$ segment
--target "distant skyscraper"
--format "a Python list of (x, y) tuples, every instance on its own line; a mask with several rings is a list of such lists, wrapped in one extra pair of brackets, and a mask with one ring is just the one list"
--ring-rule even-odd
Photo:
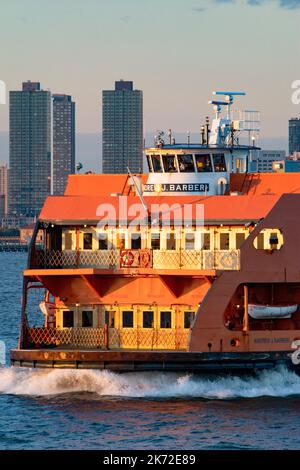
[(273, 163), (277, 161), (283, 161), (285, 158), (285, 150), (260, 150), (255, 152), (255, 155), (251, 163), (250, 168), (250, 172), (269, 173), (274, 171)]
[(6, 164), (2, 166), (0, 163), (0, 197), (2, 197), (2, 209), (0, 212), (2, 212), (2, 215), (6, 215), (8, 212), (8, 171), (9, 171)]
[(10, 163), (9, 180), (9, 212), (33, 217), (39, 213), (45, 199), (50, 192), (51, 166), (51, 95), (50, 91), (41, 90), (38, 82), (23, 82), (22, 91), (10, 91), (10, 128), (9, 159)]
[(133, 90), (133, 82), (120, 80), (115, 83), (115, 90), (106, 90), (102, 92), (102, 169), (103, 173), (127, 173), (128, 165), (132, 173), (142, 172), (143, 164), (143, 93), (139, 90)]
[(53, 94), (53, 168), (52, 172), (53, 184), (53, 194), (58, 195), (63, 195), (67, 184), (68, 174), (75, 174), (75, 104), (70, 96), (62, 94)]
[(291, 155), (295, 152), (300, 152), (300, 118), (291, 118), (289, 121), (289, 154)]

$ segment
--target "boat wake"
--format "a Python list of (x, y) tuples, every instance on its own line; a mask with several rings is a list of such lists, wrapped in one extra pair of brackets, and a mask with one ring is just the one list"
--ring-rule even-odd
[(7, 394), (37, 396), (45, 396), (72, 393), (88, 392), (103, 397), (154, 398), (182, 398), (186, 397), (193, 398), (216, 399), (248, 398), (265, 396), (276, 397), (285, 397), (295, 395), (300, 395), (300, 377), (282, 367), (272, 371), (264, 371), (254, 377), (203, 377), (194, 375), (156, 372), (146, 372), (119, 374), (107, 371), (75, 370), (41, 370), (5, 368), (0, 370), (0, 394)]

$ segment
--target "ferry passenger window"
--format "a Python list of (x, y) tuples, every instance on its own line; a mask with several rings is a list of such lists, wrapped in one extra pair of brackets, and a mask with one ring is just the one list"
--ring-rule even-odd
[(158, 233), (151, 233), (151, 249), (154, 250), (159, 250), (160, 248), (160, 234)]
[(162, 169), (160, 155), (153, 155), (152, 158), (153, 171), (157, 173), (161, 173), (162, 171)]
[(74, 312), (72, 311), (63, 311), (63, 327), (66, 328), (73, 327), (74, 325)]
[(113, 311), (105, 311), (105, 324), (108, 325), (109, 328), (114, 328), (115, 320), (115, 312)]
[(210, 250), (211, 248), (211, 238), (210, 233), (203, 233), (201, 236), (201, 241), (202, 249), (205, 250)]
[(180, 172), (193, 173), (195, 172), (193, 157), (192, 155), (188, 154), (184, 155), (178, 155), (178, 160), (179, 170)]
[(210, 154), (205, 154), (203, 155), (197, 155), (195, 156), (196, 162), (197, 171), (200, 172), (212, 172), (212, 167)]
[(144, 311), (143, 314), (143, 328), (153, 328), (154, 314), (154, 312), (152, 311)]
[(226, 166), (224, 154), (215, 154), (217, 155), (213, 155), (214, 169), (215, 172), (226, 172)]
[(120, 232), (122, 233), (117, 233), (117, 249), (121, 250), (125, 249), (125, 233)]
[(133, 311), (123, 311), (122, 316), (122, 324), (123, 328), (133, 328)]
[(108, 238), (107, 234), (105, 234), (101, 233), (100, 235), (99, 233), (99, 250), (107, 250), (108, 248)]
[(137, 233), (132, 233), (131, 236), (131, 248), (134, 249), (141, 249), (141, 234)]
[(229, 250), (229, 233), (220, 233), (220, 250)]
[(186, 233), (185, 236), (185, 249), (188, 250), (194, 250), (195, 248), (195, 234), (193, 233)]
[(149, 172), (153, 172), (152, 166), (151, 163), (151, 159), (149, 155), (145, 156), (147, 157), (147, 161)]
[(64, 246), (65, 250), (72, 250), (72, 233), (68, 232), (67, 232), (65, 234), (65, 241)]
[(160, 328), (171, 328), (171, 312), (169, 311), (161, 311), (160, 314)]
[(185, 311), (184, 314), (184, 328), (189, 329), (187, 328), (191, 328), (195, 317), (195, 313), (191, 311)]
[(175, 250), (176, 248), (176, 243), (175, 234), (173, 233), (167, 233), (167, 250)]
[(260, 234), (256, 237), (257, 243), (257, 249), (259, 249), (263, 250), (264, 248), (264, 233), (258, 233)]
[(240, 248), (243, 243), (245, 239), (245, 233), (237, 233), (236, 236), (236, 249), (240, 249)]
[(83, 249), (86, 250), (92, 250), (92, 241), (93, 237), (92, 233), (84, 233), (83, 238)]
[(176, 160), (175, 155), (163, 155), (162, 158), (164, 167), (164, 171), (169, 173), (170, 172), (177, 172)]
[(93, 327), (93, 311), (82, 311), (82, 327)]

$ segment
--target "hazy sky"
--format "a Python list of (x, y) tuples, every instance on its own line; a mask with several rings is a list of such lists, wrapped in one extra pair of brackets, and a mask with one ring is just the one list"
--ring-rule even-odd
[[(115, 80), (122, 78), (134, 81), (134, 87), (144, 91), (144, 111), (145, 133), (170, 127), (178, 131), (197, 131), (209, 110), (208, 101), (214, 88), (247, 91), (247, 97), (239, 100), (240, 107), (261, 110), (262, 134), (266, 137), (287, 136), (287, 121), (290, 116), (300, 115), (300, 106), (291, 103), (291, 83), (300, 77), (299, 62), (300, 42), (299, 38), (300, 0), (98, 0), (0, 0), (1, 16), (0, 41), (1, 65), (0, 79), (6, 82), (7, 90), (20, 89), (21, 82), (28, 79), (40, 81), (43, 88), (72, 95), (77, 105), (77, 133), (97, 133), (101, 128), (101, 90), (113, 88)], [(8, 131), (8, 106), (0, 105), (0, 131)]]

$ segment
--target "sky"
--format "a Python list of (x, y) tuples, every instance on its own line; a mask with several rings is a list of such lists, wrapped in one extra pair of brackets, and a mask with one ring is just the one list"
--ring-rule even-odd
[[(292, 103), (292, 82), (300, 78), (299, 61), (300, 43), (298, 34), (300, 17), (300, 0), (50, 0), (0, 0), (1, 21), (0, 34), (0, 79), (6, 83), (7, 90), (19, 90), (23, 80), (40, 81), (43, 89), (49, 89), (54, 93), (70, 93), (76, 103), (77, 160), (83, 160), (87, 165), (96, 166), (100, 155), (101, 127), (101, 90), (113, 89), (115, 79), (133, 80), (135, 88), (144, 91), (144, 126), (147, 142), (157, 129), (173, 128), (175, 135), (190, 130), (193, 135), (197, 135), (206, 115), (212, 113), (208, 102), (214, 89), (246, 91), (246, 97), (237, 99), (236, 109), (255, 109), (261, 111), (261, 136), (269, 147), (282, 148), (286, 145), (289, 116), (300, 116), (300, 106)], [(7, 160), (8, 105), (0, 105), (0, 160)]]

